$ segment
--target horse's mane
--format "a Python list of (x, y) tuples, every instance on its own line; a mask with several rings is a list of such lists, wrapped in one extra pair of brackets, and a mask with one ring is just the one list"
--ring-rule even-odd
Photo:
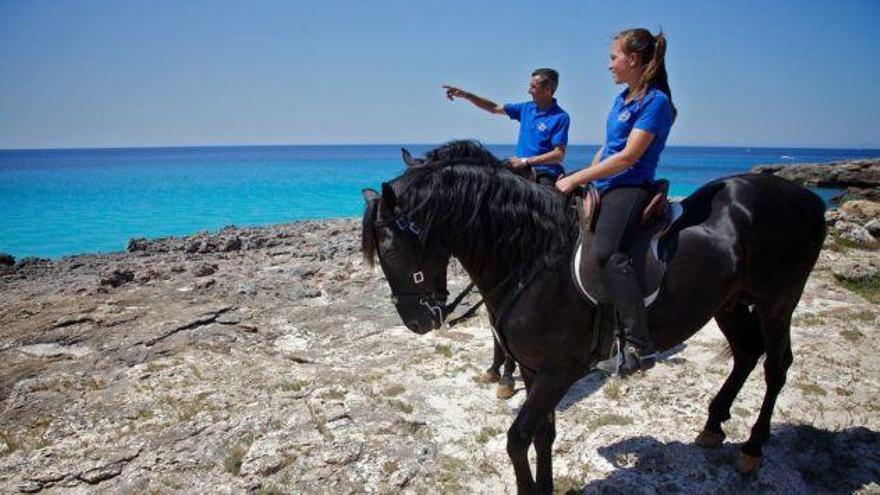
[(424, 158), (392, 182), (403, 212), (422, 227), (421, 242), (443, 242), (464, 251), (470, 258), (479, 262), (490, 256), (511, 268), (525, 261), (543, 260), (551, 265), (570, 256), (576, 236), (575, 214), (562, 194), (517, 176), (481, 144), (474, 141), (453, 141), (428, 152)]
[(377, 214), (379, 205), (379, 199), (373, 199), (367, 201), (362, 224), (362, 249), (364, 260), (368, 266), (372, 267), (378, 252), (378, 248), (373, 229)]

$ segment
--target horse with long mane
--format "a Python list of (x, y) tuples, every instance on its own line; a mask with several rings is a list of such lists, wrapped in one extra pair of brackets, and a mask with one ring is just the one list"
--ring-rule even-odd
[[(520, 493), (553, 492), (551, 453), (556, 431), (554, 409), (571, 385), (594, 366), (590, 345), (598, 309), (582, 297), (571, 275), (571, 257), (579, 236), (576, 215), (564, 196), (516, 176), (479, 143), (458, 140), (428, 152), (423, 159), (413, 160), (405, 150), (406, 173), (382, 185), (382, 193), (366, 189), (362, 240), (365, 258), (371, 265), (377, 257), (389, 284), (398, 313), (409, 330), (422, 334), (439, 327), (445, 318), (446, 270), (451, 255), (458, 259), (482, 293), (497, 337), (519, 364), (528, 394), (508, 432), (507, 447)], [(734, 360), (734, 368), (708, 407), (708, 418), (696, 442), (703, 447), (720, 447), (725, 437), (721, 424), (730, 418), (731, 404), (763, 354), (766, 390), (760, 413), (741, 451), (737, 467), (743, 472), (757, 471), (764, 446), (769, 437), (772, 412), (791, 363), (790, 320), (825, 238), (824, 202), (812, 192), (776, 176), (747, 174), (712, 181), (682, 201), (684, 214), (667, 236), (675, 236), (678, 244), (668, 260), (663, 289), (648, 310), (649, 329), (658, 349), (668, 349), (688, 339), (714, 317), (728, 341)], [(528, 463), (527, 450), (532, 442), (537, 452), (535, 478)]]

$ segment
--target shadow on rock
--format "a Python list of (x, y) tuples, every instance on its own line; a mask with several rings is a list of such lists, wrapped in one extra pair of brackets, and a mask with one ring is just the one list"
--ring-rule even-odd
[(676, 441), (665, 443), (648, 436), (631, 438), (598, 449), (599, 454), (618, 469), (603, 479), (594, 481), (571, 493), (633, 493), (637, 492), (684, 493), (849, 493), (873, 484), (880, 484), (880, 434), (865, 427), (855, 427), (840, 431), (823, 430), (807, 425), (782, 424), (774, 427), (773, 434), (764, 451), (764, 464), (755, 477), (740, 476), (735, 467), (740, 445), (728, 442), (718, 449), (703, 449), (692, 444)]
[[(574, 383), (560, 402), (556, 405), (556, 410), (560, 412), (564, 412), (582, 400), (590, 396), (601, 389), (609, 377), (603, 373), (597, 370), (593, 370)], [(676, 365), (685, 361), (676, 355), (682, 352), (686, 346), (685, 344), (680, 344), (662, 353), (658, 361)]]

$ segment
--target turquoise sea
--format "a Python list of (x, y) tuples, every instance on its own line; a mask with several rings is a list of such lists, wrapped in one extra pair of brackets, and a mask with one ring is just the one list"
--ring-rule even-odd
[[(216, 230), (231, 224), (239, 226), (262, 225), (306, 219), (360, 216), (363, 206), (360, 189), (380, 186), (381, 182), (403, 172), (399, 145), (348, 145), (344, 146), (270, 146), (56, 150), (0, 150), (0, 251), (18, 257), (35, 256), (54, 258), (71, 254), (125, 250), (128, 238), (188, 235), (201, 230)], [(714, 178), (744, 172), (756, 164), (808, 162), (827, 162), (840, 159), (880, 156), (880, 150), (668, 147), (663, 155), (658, 175), (672, 180), (672, 195), (685, 195)], [(565, 167), (571, 172), (588, 162), (596, 151), (596, 146), (570, 146)], [(488, 146), (499, 157), (510, 156), (515, 149), (511, 146)], [(406, 145), (417, 157), (433, 145)], [(827, 199), (835, 191), (821, 191)]]

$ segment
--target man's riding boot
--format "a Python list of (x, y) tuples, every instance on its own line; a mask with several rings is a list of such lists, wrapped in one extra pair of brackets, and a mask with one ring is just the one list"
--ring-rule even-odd
[(617, 355), (598, 363), (597, 368), (607, 373), (625, 376), (639, 370), (646, 370), (654, 366), (656, 355), (655, 349), (647, 327), (647, 320), (642, 291), (629, 255), (617, 253), (610, 257), (602, 273), (605, 284), (613, 304), (618, 313), (624, 334), (625, 345), (619, 347)]

